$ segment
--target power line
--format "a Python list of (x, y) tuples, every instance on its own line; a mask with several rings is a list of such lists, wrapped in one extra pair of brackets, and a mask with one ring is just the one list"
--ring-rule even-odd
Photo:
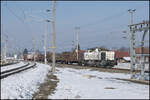
[(126, 12), (124, 11), (125, 12), (120, 12), (114, 15), (107, 17), (104, 18), (90, 23), (83, 25), (79, 26), (83, 29), (83, 28), (87, 28), (88, 26), (92, 26), (98, 24), (102, 22), (105, 22), (111, 20), (115, 18), (117, 18), (124, 15)]
[(11, 14), (15, 16), (18, 20), (24, 24), (28, 31), (29, 29), (30, 33), (32, 33), (31, 30), (30, 26), (26, 23), (25, 22), (25, 18), (26, 16), (24, 10), (22, 10), (24, 18), (19, 17), (15, 12), (14, 14), (14, 11), (10, 8), (8, 6), (6, 1), (6, 5), (5, 6)]
[(12, 11), (14, 10), (11, 10), (7, 5), (5, 6), (8, 10), (9, 11), (19, 20), (24, 23), (24, 20), (16, 14)]
[[(22, 11), (24, 18), (20, 17), (15, 13), (14, 12), (10, 7), (9, 9), (7, 2), (6, 2), (5, 6), (11, 14), (15, 16), (18, 20), (22, 22), (29, 31), (30, 29), (30, 33), (31, 31), (28, 24), (25, 24), (25, 20), (26, 14), (25, 16), (25, 11), (23, 9)], [(20, 7), (20, 9), (21, 9), (21, 8)]]
[[(111, 16), (107, 17), (104, 18), (90, 23), (84, 25), (80, 25), (80, 26), (82, 29), (86, 27), (98, 24), (101, 22), (105, 22), (113, 19), (116, 18), (123, 16), (125, 13), (126, 15), (126, 11), (122, 11), (124, 12), (120, 12)], [(150, 7), (148, 6), (138, 6), (135, 8), (141, 10), (141, 8), (146, 7)]]

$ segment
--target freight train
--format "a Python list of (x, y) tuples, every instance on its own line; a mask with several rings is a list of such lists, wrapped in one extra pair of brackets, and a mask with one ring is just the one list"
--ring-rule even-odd
[[(112, 66), (117, 65), (117, 62), (115, 58), (115, 53), (114, 51), (102, 50), (96, 49), (94, 50), (89, 50), (83, 51), (85, 50), (79, 50), (78, 52), (78, 56), (77, 58), (77, 54), (76, 50), (75, 50), (71, 52), (64, 52), (57, 54), (56, 55), (56, 63), (67, 64), (73, 64), (75, 63), (79, 65), (86, 66), (93, 66), (109, 68), (114, 67)], [(44, 54), (38, 54), (37, 58), (36, 56), (36, 61), (44, 61)], [(52, 55), (51, 53), (47, 55), (47, 60), (48, 62), (52, 62)], [(30, 58), (29, 60), (31, 60)]]
[(117, 62), (115, 58), (115, 52), (113, 51), (107, 51), (96, 49), (92, 51), (91, 50), (83, 51), (84, 50), (79, 50), (78, 54), (78, 58), (77, 60), (77, 55), (76, 51), (70, 52), (65, 52), (58, 56), (62, 56), (61, 57), (57, 57), (60, 59), (56, 59), (56, 62), (64, 63), (66, 64), (70, 64), (77, 63), (79, 65), (90, 66), (105, 67), (110, 68), (114, 66), (115, 65), (117, 65)]

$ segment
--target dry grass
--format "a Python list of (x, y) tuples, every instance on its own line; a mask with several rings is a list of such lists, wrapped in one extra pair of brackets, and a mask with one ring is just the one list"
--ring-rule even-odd
[(46, 81), (42, 84), (40, 86), (39, 91), (37, 91), (37, 92), (33, 94), (33, 99), (48, 99), (48, 96), (54, 93), (55, 90), (57, 86), (57, 84), (59, 81), (55, 75), (48, 74), (47, 77)]
[(106, 87), (103, 89), (114, 89), (116, 88), (110, 87)]

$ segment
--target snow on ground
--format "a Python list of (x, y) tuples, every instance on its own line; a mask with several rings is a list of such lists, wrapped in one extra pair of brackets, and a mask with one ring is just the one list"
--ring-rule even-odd
[[(118, 63), (118, 64), (113, 67), (115, 68), (119, 68), (126, 69), (130, 69), (130, 63)], [(145, 66), (145, 70), (149, 70), (149, 63), (146, 63)], [(135, 68), (139, 70), (141, 69), (139, 64), (136, 64)]]
[(29, 69), (18, 74), (13, 75), (3, 79), (1, 79), (1, 99), (21, 99), (19, 98), (28, 99), (32, 99), (32, 94), (36, 91), (37, 91), (40, 85), (40, 83), (44, 82), (44, 78), (45, 79), (48, 72), (50, 68), (48, 65), (44, 65), (44, 64), (37, 63), (37, 67)]
[[(149, 79), (149, 73), (145, 73), (144, 78), (144, 80), (149, 81), (150, 77)], [(137, 80), (138, 78), (138, 80), (142, 78), (140, 77), (142, 77), (140, 73), (137, 73), (135, 76)]]
[(130, 78), (130, 75), (128, 74), (114, 73), (103, 72), (95, 71), (91, 71), (88, 69), (84, 69), (80, 70), (68, 68), (58, 68), (56, 69), (60, 71), (57, 71), (56, 75), (59, 80), (58, 86), (57, 86), (54, 94), (49, 95), (49, 99), (74, 99), (78, 98), (83, 99), (148, 99), (149, 97), (149, 85), (144, 85), (130, 82), (121, 80), (117, 80), (113, 78)]
[(2, 67), (1, 68), (1, 72), (15, 68), (22, 66), (28, 63), (22, 62), (18, 62), (20, 63), (15, 64)]
[(130, 69), (130, 63), (118, 63), (118, 64), (113, 67), (115, 68), (119, 68), (126, 69)]
[[(118, 65), (115, 65), (114, 68), (128, 69), (130, 69), (130, 63), (118, 63)], [(149, 69), (149, 64), (147, 62), (145, 65), (145, 70), (148, 71)], [(145, 80), (149, 80), (149, 74), (147, 73), (145, 73)], [(141, 69), (139, 64), (136, 64), (136, 69), (139, 70)], [(136, 73), (136, 78), (139, 79), (140, 77), (140, 73), (138, 73), (137, 75)]]

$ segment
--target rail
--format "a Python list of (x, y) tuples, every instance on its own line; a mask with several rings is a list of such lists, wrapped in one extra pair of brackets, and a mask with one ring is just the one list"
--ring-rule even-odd
[(20, 67), (9, 70), (7, 70), (3, 72), (1, 72), (0, 80), (1, 79), (2, 79), (14, 74), (24, 71), (33, 67), (36, 66), (36, 63), (32, 64), (34, 65), (29, 66), (30, 64), (29, 63)]
[(20, 62), (13, 62), (11, 63), (1, 64), (1, 67), (5, 67), (6, 66), (16, 64)]
[(20, 67), (15, 68), (11, 69), (1, 72), (1, 74), (3, 74), (13, 71), (20, 69), (29, 65), (29, 63), (27, 63), (27, 64)]
[[(106, 68), (102, 67), (90, 66), (82, 66), (78, 65), (66, 64), (58, 64), (57, 62), (57, 65), (66, 65), (72, 67), (70, 66), (78, 66), (84, 68), (94, 68), (98, 69), (102, 71), (104, 70), (107, 71), (116, 72), (120, 72), (121, 71), (130, 73), (130, 69), (126, 69), (116, 68)], [(141, 71), (140, 70), (136, 70), (137, 73)], [(149, 73), (149, 71), (145, 71), (145, 73)], [(76, 67), (74, 67), (74, 68), (75, 68)]]

